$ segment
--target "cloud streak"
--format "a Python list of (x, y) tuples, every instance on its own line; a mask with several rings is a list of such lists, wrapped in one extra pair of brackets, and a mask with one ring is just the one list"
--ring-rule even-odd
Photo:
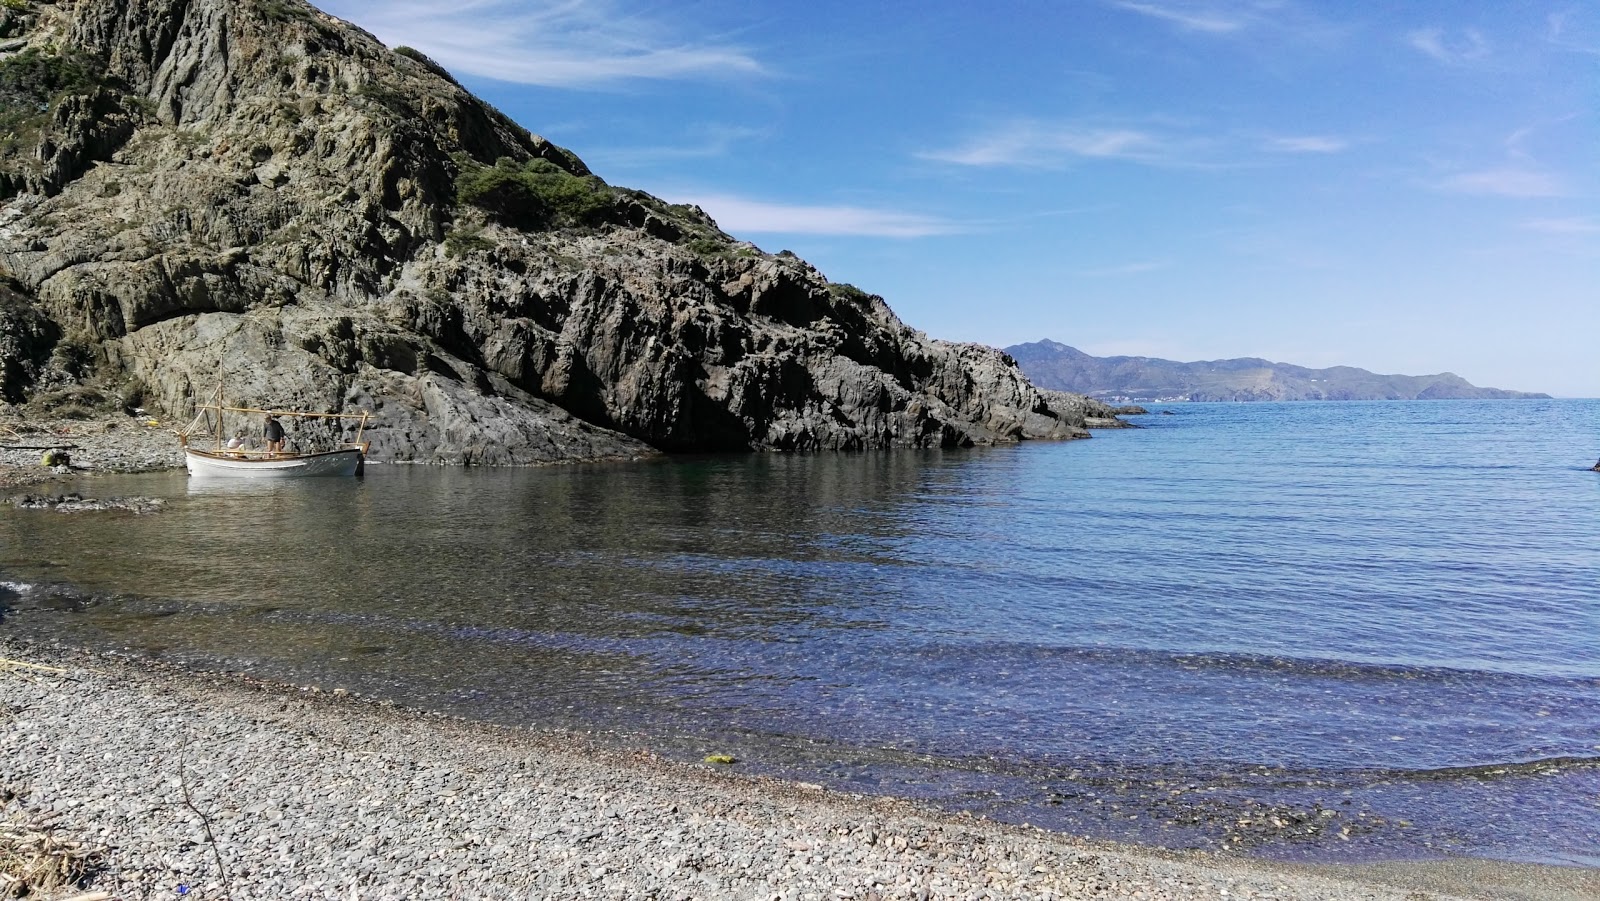
[(1240, 17), (1227, 15), (1213, 9), (1195, 9), (1189, 6), (1168, 3), (1140, 2), (1133, 0), (1115, 0), (1110, 4), (1117, 8), (1175, 25), (1186, 31), (1214, 34), (1227, 34), (1241, 30), (1247, 24)]
[(1566, 217), (1562, 218), (1545, 218), (1528, 220), (1521, 223), (1520, 227), (1527, 230), (1560, 235), (1600, 235), (1600, 220), (1586, 217)]
[(1096, 278), (1110, 278), (1141, 274), (1171, 268), (1171, 261), (1165, 260), (1150, 260), (1129, 263), (1121, 265), (1081, 270), (1077, 273), (1081, 276)]
[(551, 87), (598, 88), (636, 80), (680, 80), (759, 75), (765, 70), (747, 51), (734, 46), (682, 37), (664, 21), (634, 15), (614, 2), (475, 0), (446, 4), (413, 0), (380, 3), (375, 0), (324, 0), (321, 7), (335, 15), (354, 19), (391, 46), (408, 45), (428, 54), (449, 70), (514, 83)]
[(686, 198), (710, 214), (724, 230), (735, 233), (795, 234), (880, 237), (906, 239), (958, 233), (963, 230), (955, 223), (934, 217), (904, 212), (847, 205), (795, 205), (748, 199), (732, 195), (700, 194)]
[(1270, 152), (1298, 154), (1330, 154), (1342, 152), (1350, 146), (1350, 142), (1340, 138), (1325, 136), (1287, 136), (1267, 139), (1264, 149)]
[(728, 125), (705, 125), (693, 129), (697, 137), (682, 144), (638, 147), (614, 147), (595, 151), (587, 155), (594, 161), (633, 166), (672, 161), (721, 158), (727, 156), (740, 144), (770, 138), (769, 130)]
[(918, 153), (920, 159), (978, 167), (1052, 167), (1076, 160), (1121, 160), (1152, 164), (1177, 164), (1181, 159), (1180, 149), (1183, 142), (1162, 137), (1141, 129), (1022, 121), (1000, 127), (960, 146)]
[(1560, 179), (1548, 173), (1523, 168), (1502, 168), (1457, 174), (1440, 182), (1435, 187), (1448, 192), (1524, 199), (1558, 197), (1566, 196), (1567, 190)]
[(1191, 128), (1188, 132), (1139, 126), (1068, 122), (1047, 122), (1028, 119), (997, 125), (955, 146), (916, 153), (918, 159), (970, 167), (1051, 169), (1082, 162), (1117, 161), (1174, 169), (1216, 169), (1258, 164), (1257, 154), (1292, 155), (1329, 155), (1343, 152), (1353, 145), (1350, 140), (1332, 135), (1300, 135), (1272, 136), (1236, 134), (1208, 135)]
[(1410, 31), (1406, 38), (1409, 45), (1438, 62), (1447, 65), (1464, 65), (1486, 59), (1491, 53), (1491, 47), (1482, 34), (1475, 29), (1464, 29), (1457, 35), (1448, 35), (1443, 29), (1432, 28)]
[(1185, 34), (1224, 39), (1271, 40), (1274, 45), (1295, 44), (1326, 45), (1343, 41), (1350, 31), (1349, 27), (1328, 22), (1295, 0), (1099, 0), (1105, 6), (1152, 20)]

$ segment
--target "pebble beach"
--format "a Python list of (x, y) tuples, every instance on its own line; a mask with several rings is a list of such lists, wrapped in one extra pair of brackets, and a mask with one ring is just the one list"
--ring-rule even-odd
[[(82, 865), (68, 881), (25, 896), (59, 899), (380, 899), (485, 898), (813, 899), (1046, 898), (1500, 899), (1553, 901), (1600, 898), (1600, 871), (1468, 860), (1327, 867), (1289, 866), (1249, 858), (1118, 845), (940, 811), (918, 803), (845, 793), (741, 773), (739, 763), (685, 763), (567, 733), (490, 726), (305, 686), (269, 683), (242, 674), (192, 672), (143, 658), (22, 642), (6, 635), (0, 606), (0, 816), (16, 834), (45, 835)], [(171, 467), (180, 462), (170, 433), (129, 416), (31, 425), (4, 420), (28, 444), (44, 440), (75, 444), (67, 473), (40, 466), (37, 452), (0, 449), (0, 485), (48, 495), (54, 477)], [(62, 516), (13, 506), (0, 515)], [(0, 897), (18, 897), (19, 889), (0, 875)]]
[(1253, 861), (1119, 847), (925, 809), (913, 804), (740, 775), (736, 764), (699, 766), (593, 747), (580, 736), (489, 727), (301, 687), (264, 683), (237, 675), (192, 673), (149, 663), (0, 641), (0, 784), (11, 821), (46, 824), (62, 838), (96, 851), (89, 878), (50, 897), (272, 899), (646, 898), (659, 899), (1273, 898), (1277, 899), (1580, 898), (1597, 886), (1586, 871), (1531, 868), (1507, 884), (1505, 868), (1409, 869), (1315, 873)]
[[(110, 413), (89, 418), (60, 418), (23, 415), (17, 408), (0, 408), (0, 491), (38, 485), (43, 491), (51, 482), (70, 476), (139, 472), (183, 467), (183, 458), (174, 425), (151, 416)], [(64, 454), (68, 460), (65, 464), (45, 465), (46, 454)]]

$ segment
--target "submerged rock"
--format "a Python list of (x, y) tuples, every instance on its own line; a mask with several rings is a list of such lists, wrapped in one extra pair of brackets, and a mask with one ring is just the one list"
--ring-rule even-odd
[[(424, 56), (377, 39), (298, 0), (264, 3), (211, 0), (86, 0), (73, 4), (33, 4), (18, 54), (0, 63), (40, 73), (32, 92), (0, 92), (0, 104), (27, 120), (11, 150), (0, 151), (0, 267), (10, 274), (0, 314), (18, 325), (18, 339), (0, 343), (0, 392), (18, 402), (57, 382), (91, 378), (138, 387), (141, 402), (184, 421), (218, 385), (240, 406), (377, 412), (365, 435), (376, 459), (505, 464), (628, 458), (665, 451), (955, 446), (1086, 436), (1082, 401), (1036, 390), (1001, 351), (931, 339), (900, 322), (881, 297), (830, 280), (791, 253), (768, 254), (721, 231), (703, 211), (606, 184), (572, 153), (530, 133), (474, 97)], [(316, 421), (289, 438), (298, 445), (341, 437), (338, 426)]]
[(138, 496), (123, 497), (119, 496), (100, 499), (84, 497), (76, 493), (58, 495), (46, 495), (26, 494), (13, 497), (9, 502), (18, 509), (35, 510), (51, 510), (61, 513), (73, 513), (118, 511), (145, 514), (160, 512), (166, 506), (163, 499)]

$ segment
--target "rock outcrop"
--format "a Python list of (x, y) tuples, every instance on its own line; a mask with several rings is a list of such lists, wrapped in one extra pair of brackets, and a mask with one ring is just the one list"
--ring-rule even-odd
[(881, 298), (829, 280), (791, 253), (767, 254), (722, 232), (702, 211), (606, 184), (577, 158), (485, 106), (419, 52), (384, 46), (369, 34), (296, 0), (32, 0), (0, 9), (0, 114), (13, 128), (0, 153), (0, 325), (0, 391), (9, 403), (35, 397), (63, 368), (60, 346), (86, 351), (100, 384), (181, 418), (219, 385), (236, 404), (377, 412), (373, 453), (380, 459), (507, 464), (627, 457), (663, 451), (949, 446), (1084, 436), (1084, 411), (1041, 395), (1000, 350), (928, 339), (899, 321)]

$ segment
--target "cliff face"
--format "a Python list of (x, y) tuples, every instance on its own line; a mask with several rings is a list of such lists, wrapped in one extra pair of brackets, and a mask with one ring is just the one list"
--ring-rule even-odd
[(474, 98), (420, 53), (386, 48), (367, 33), (294, 0), (35, 0), (0, 10), (0, 113), (12, 133), (0, 149), (0, 326), (0, 393), (15, 404), (84, 378), (182, 418), (219, 383), (236, 404), (379, 412), (373, 454), (381, 459), (513, 463), (632, 456), (657, 450), (812, 449), (963, 445), (1083, 435), (1083, 410), (1056, 410), (999, 350), (932, 340), (902, 324), (878, 297), (829, 281), (802, 260), (733, 240), (700, 211), (606, 184), (571, 153), (529, 133)]
[(1254, 358), (1181, 363), (1154, 358), (1118, 356), (1099, 359), (1063, 344), (1047, 340), (1006, 348), (1039, 387), (1121, 400), (1258, 401), (1546, 398), (1550, 395), (1476, 387), (1453, 373), (1420, 376), (1384, 375), (1353, 367), (1312, 369)]

